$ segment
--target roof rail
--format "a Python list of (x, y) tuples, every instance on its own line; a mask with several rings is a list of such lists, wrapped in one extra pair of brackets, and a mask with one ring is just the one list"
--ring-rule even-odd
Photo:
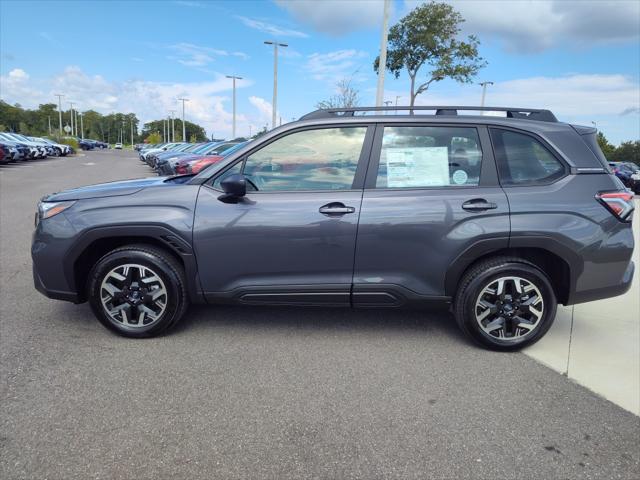
[(417, 111), (435, 111), (435, 115), (441, 115), (446, 116), (457, 115), (459, 110), (465, 111), (498, 112), (506, 112), (506, 118), (516, 118), (548, 122), (559, 122), (551, 110), (543, 109), (517, 108), (511, 107), (490, 107), (468, 106), (390, 106), (388, 107), (353, 107), (322, 109), (311, 112), (301, 117), (300, 120), (328, 118), (339, 116), (354, 116), (358, 113), (375, 112), (390, 112), (407, 111), (412, 115)]

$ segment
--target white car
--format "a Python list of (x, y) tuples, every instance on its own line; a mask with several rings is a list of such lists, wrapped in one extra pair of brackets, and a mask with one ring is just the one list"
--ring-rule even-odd
[(115, 149), (122, 149), (123, 147), (122, 143), (116, 143), (114, 146)]

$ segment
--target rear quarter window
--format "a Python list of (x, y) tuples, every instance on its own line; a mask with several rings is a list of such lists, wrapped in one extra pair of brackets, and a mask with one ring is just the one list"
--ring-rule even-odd
[(496, 128), (490, 128), (501, 185), (530, 185), (550, 183), (564, 176), (566, 172), (565, 166), (548, 148), (535, 138), (527, 134)]

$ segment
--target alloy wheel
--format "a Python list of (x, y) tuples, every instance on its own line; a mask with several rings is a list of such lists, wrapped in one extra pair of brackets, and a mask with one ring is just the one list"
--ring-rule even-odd
[(490, 282), (480, 293), (476, 302), (474, 311), (476, 320), (481, 329), (487, 334), (498, 339), (512, 341), (517, 340), (519, 341), (528, 336), (540, 325), (544, 312), (544, 299), (539, 289), (532, 281), (516, 276), (500, 277)]
[(124, 264), (114, 268), (105, 275), (100, 288), (100, 297), (104, 311), (111, 320), (120, 325), (133, 328), (139, 328), (148, 327), (158, 321), (166, 309), (168, 299), (166, 286), (158, 274), (149, 267), (138, 264)]

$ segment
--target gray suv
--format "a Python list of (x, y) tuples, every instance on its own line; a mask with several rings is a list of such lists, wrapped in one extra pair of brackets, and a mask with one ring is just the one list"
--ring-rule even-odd
[(196, 175), (123, 181), (84, 187), (47, 196), (39, 203), (32, 249), (35, 288), (51, 298), (89, 303), (98, 319), (111, 330), (130, 337), (154, 336), (179, 322), (190, 303), (366, 307), (408, 307), (449, 306), (463, 332), (482, 345), (499, 350), (515, 350), (539, 340), (553, 324), (557, 303), (568, 305), (619, 295), (629, 290), (634, 271), (632, 226), (633, 196), (611, 172), (597, 144), (595, 128), (559, 123), (550, 111), (513, 108), (440, 107), (322, 109), (270, 132)]

